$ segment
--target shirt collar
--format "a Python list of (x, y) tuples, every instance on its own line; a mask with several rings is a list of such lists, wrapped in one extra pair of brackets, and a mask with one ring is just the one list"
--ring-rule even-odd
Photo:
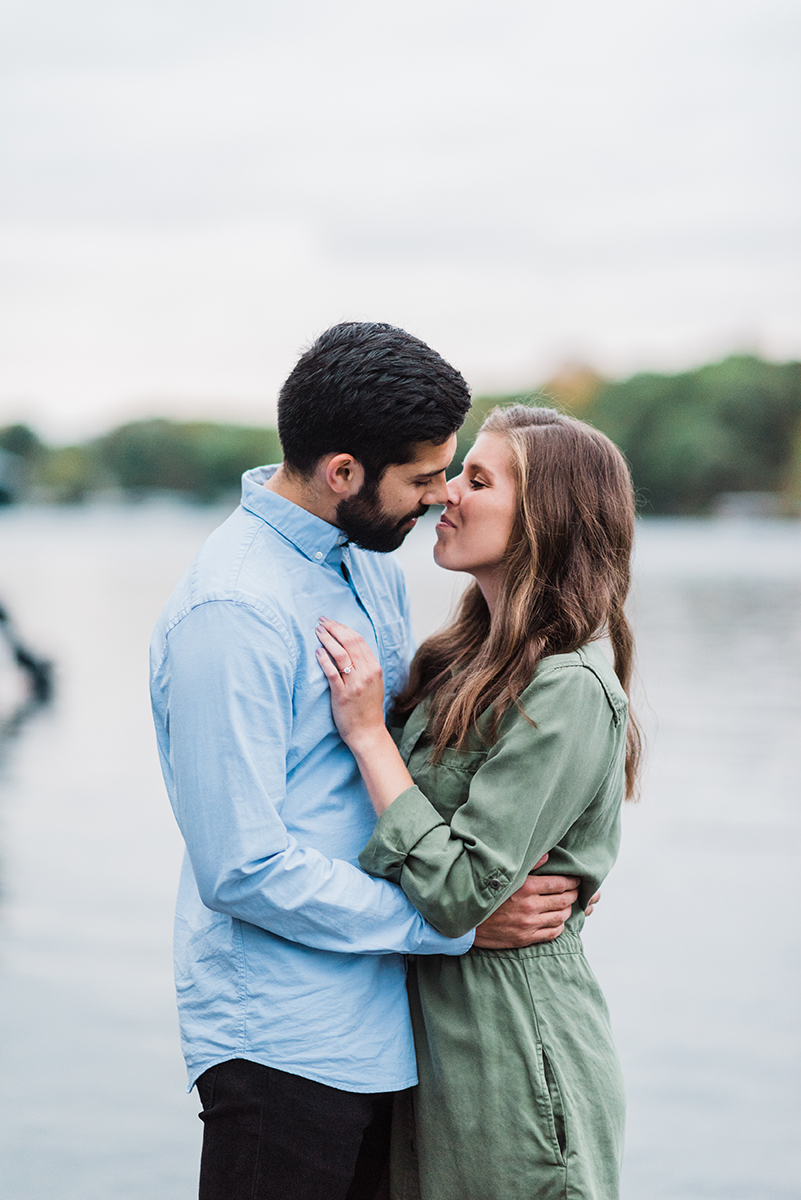
[(263, 486), (277, 470), (277, 464), (255, 468), (242, 475), (242, 507), (264, 521), (295, 546), (312, 562), (322, 563), (335, 547), (340, 547), (348, 541), (343, 531)]

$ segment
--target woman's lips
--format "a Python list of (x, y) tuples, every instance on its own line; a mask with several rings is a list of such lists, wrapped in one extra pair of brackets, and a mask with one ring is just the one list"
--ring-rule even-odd
[(447, 518), (443, 516), (437, 523), (436, 528), (456, 528)]

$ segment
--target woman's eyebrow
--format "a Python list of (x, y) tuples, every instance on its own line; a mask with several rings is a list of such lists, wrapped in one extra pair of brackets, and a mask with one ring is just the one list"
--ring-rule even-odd
[(469, 470), (487, 475), (493, 478), (493, 472), (488, 468), (479, 462), (473, 461), (465, 464)]

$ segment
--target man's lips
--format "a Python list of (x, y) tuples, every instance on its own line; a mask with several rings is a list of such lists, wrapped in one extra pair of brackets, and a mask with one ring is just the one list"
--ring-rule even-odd
[(426, 506), (414, 513), (409, 515), (401, 520), (398, 524), (398, 528), (405, 528), (406, 526), (413, 527), (416, 523), (418, 519), (426, 514), (428, 510), (428, 506)]

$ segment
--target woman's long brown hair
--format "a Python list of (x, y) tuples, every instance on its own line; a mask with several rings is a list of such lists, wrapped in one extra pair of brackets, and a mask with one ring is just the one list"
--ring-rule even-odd
[[(519, 696), (532, 680), (537, 664), (545, 656), (567, 652), (607, 635), (613, 650), (615, 672), (628, 696), (632, 669), (634, 638), (623, 608), (629, 588), (635, 505), (631, 479), (625, 460), (611, 441), (593, 427), (549, 409), (516, 405), (491, 411), (480, 430), (504, 439), (509, 448), (519, 507), (503, 565), (503, 582), (493, 621), (477, 583), (468, 586), (453, 623), (424, 642), (413, 661), (407, 686), (394, 703), (395, 718), (402, 721), (423, 699), (431, 700), (432, 759), (438, 761), (447, 747), (463, 748), (482, 713), (492, 709), (483, 737), (495, 741), (502, 714), (512, 705), (520, 707)], [(630, 713), (627, 732), (626, 796), (634, 797), (641, 744), (638, 725)]]

